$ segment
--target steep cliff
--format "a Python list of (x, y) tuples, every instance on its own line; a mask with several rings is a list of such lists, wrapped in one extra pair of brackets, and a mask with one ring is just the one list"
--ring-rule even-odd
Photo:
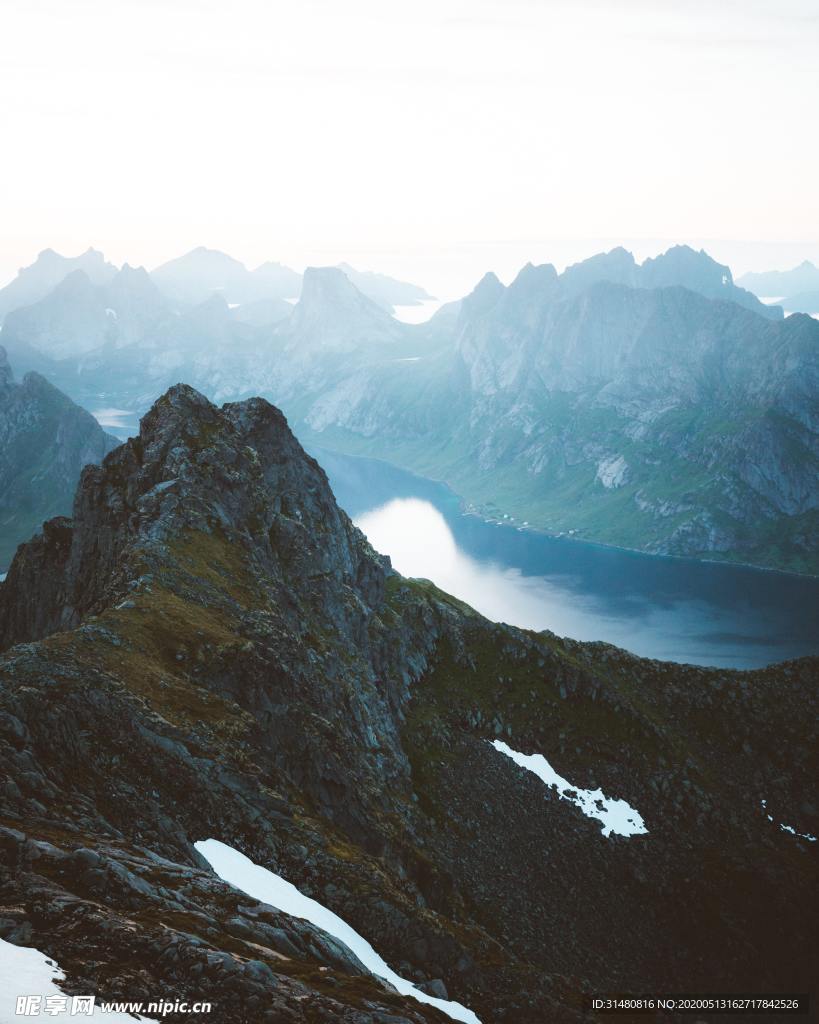
[[(470, 1007), (484, 1021), (579, 1020), (584, 992), (609, 989), (805, 989), (809, 978), (815, 871), (807, 842), (779, 826), (816, 834), (816, 809), (809, 804), (815, 746), (816, 660), (804, 660), (753, 673), (719, 672), (645, 661), (600, 644), (583, 644), (491, 623), (426, 582), (399, 578), (338, 509), (321, 468), (301, 450), (280, 412), (259, 398), (218, 408), (181, 385), (165, 394), (142, 420), (140, 434), (82, 473), (71, 519), (58, 519), (18, 552), (0, 594), (0, 760), (7, 780), (2, 790), (0, 936), (44, 950), (65, 968), (72, 988), (138, 1000), (158, 990), (215, 1002), (220, 1022), (342, 1020), (363, 1024), (443, 1019), (433, 1009), (399, 998), (313, 929), (216, 882), (192, 845), (198, 839), (219, 838), (284, 876), (352, 923), (401, 973)], [(500, 737), (519, 752), (542, 752), (573, 784), (627, 800), (643, 817), (647, 834), (606, 837), (597, 823), (490, 744)]]
[(74, 492), (83, 466), (98, 461), (119, 442), (104, 433), (95, 419), (36, 373), (28, 373), (19, 384), (15, 383), (5, 350), (0, 346), (0, 572), (7, 567), (18, 544), (29, 538), (44, 520), (70, 511)]

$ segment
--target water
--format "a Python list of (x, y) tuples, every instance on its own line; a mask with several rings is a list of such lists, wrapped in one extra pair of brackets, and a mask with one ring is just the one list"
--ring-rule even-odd
[(92, 414), (102, 428), (124, 441), (137, 433), (139, 428), (138, 421), (138, 414), (131, 410), (122, 409), (115, 407), (103, 407), (90, 410)]
[(752, 668), (808, 654), (819, 654), (819, 579), (722, 564), (647, 555), (485, 522), (462, 512), (458, 497), (445, 487), (379, 462), (318, 450), (313, 453), (326, 470), (338, 500), (378, 550), (391, 556), (395, 568), (405, 575), (426, 577), (492, 619), (584, 640), (604, 640), (646, 657), (720, 667)]
[(419, 324), (428, 321), (447, 300), (433, 299), (428, 300), (423, 300), (416, 304), (412, 305), (398, 305), (394, 307), (394, 317), (398, 320), (406, 323)]

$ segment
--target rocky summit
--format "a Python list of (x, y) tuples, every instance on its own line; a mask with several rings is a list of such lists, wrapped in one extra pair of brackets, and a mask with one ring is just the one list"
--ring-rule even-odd
[[(0, 938), (47, 952), (66, 973), (67, 990), (145, 1002), (165, 990), (178, 999), (213, 1000), (210, 1023), (326, 1021), (385, 1024), (444, 1020), (438, 1010), (399, 995), (326, 934), (219, 881), (193, 844), (217, 838), (279, 874), (350, 923), (405, 979), (468, 1007), (486, 1024), (582, 1020), (585, 995), (607, 991), (806, 991), (810, 974), (816, 891), (817, 810), (810, 795), (815, 776), (817, 659), (806, 659), (754, 672), (718, 671), (642, 660), (603, 644), (584, 644), (492, 623), (424, 581), (400, 578), (337, 507), (323, 471), (299, 446), (280, 411), (259, 398), (217, 407), (192, 389), (176, 385), (151, 407), (134, 438), (82, 472), (71, 518), (56, 518), (18, 551), (0, 591), (0, 850)], [(498, 738), (519, 753), (542, 753), (571, 785), (628, 801), (646, 824), (642, 835), (604, 835), (599, 823), (491, 744)]]

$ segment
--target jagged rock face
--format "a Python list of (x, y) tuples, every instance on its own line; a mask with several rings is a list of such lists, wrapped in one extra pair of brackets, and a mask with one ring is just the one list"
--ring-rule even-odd
[(20, 384), (16, 384), (4, 349), (0, 346), (0, 570), (6, 569), (18, 544), (29, 538), (45, 519), (70, 511), (74, 492), (83, 466), (100, 461), (118, 442), (104, 433), (95, 419), (36, 373), (27, 374)]
[[(73, 523), (63, 519), (46, 523), (42, 536), (23, 546), (13, 563), (0, 598), (3, 646), (39, 638), (59, 630), (76, 628), (87, 616), (122, 600), (141, 585), (139, 581), (173, 563), (172, 548), (189, 534), (209, 537), (208, 544), (240, 550), (267, 587), (281, 592), (278, 616), (297, 636), (308, 627), (284, 582), (297, 575), (303, 595), (312, 603), (310, 617), (316, 629), (332, 630), (350, 644), (365, 644), (367, 608), (383, 597), (387, 565), (371, 551), (335, 504), (322, 470), (302, 453), (280, 413), (262, 399), (218, 409), (186, 386), (174, 388), (142, 420), (140, 435), (114, 451), (102, 467), (88, 466), (83, 473), (75, 498)], [(366, 732), (365, 716), (358, 715)]]
[(167, 303), (142, 267), (135, 269), (126, 265), (103, 285), (95, 284), (83, 270), (74, 270), (49, 294), (33, 304), (15, 309), (7, 315), (3, 330), (4, 341), (12, 349), (33, 350), (55, 360), (84, 356), (107, 347), (119, 348), (139, 342), (156, 344), (155, 336), (172, 333), (174, 321)]
[[(815, 880), (799, 839), (766, 820), (760, 801), (799, 831), (816, 833), (816, 809), (810, 806), (818, 662), (809, 659), (754, 673), (721, 672), (643, 661), (604, 645), (583, 645), (492, 624), (425, 582), (398, 578), (336, 506), (323, 472), (298, 446), (280, 413), (260, 399), (217, 408), (182, 385), (163, 397), (142, 421), (140, 435), (82, 474), (72, 520), (56, 520), (18, 553), (0, 593), (0, 632), (9, 648), (0, 659), (0, 763), (4, 772), (2, 851), (0, 935), (44, 949), (67, 969), (74, 985), (137, 1000), (164, 987), (214, 1000), (222, 1021), (339, 1019), (361, 1024), (438, 1019), (433, 1011), (398, 1000), (298, 923), (260, 907), (208, 877), (192, 843), (219, 837), (290, 879), (347, 919), (403, 974), (444, 980), (449, 993), (488, 1021), (579, 1020), (581, 990), (695, 989), (805, 987), (809, 975)], [(604, 840), (598, 827), (489, 745), (497, 736), (523, 752), (542, 751), (572, 783), (627, 799), (644, 817), (649, 835)]]
[(54, 290), (36, 303), (13, 310), (7, 314), (3, 333), (5, 342), (13, 351), (16, 347), (29, 346), (55, 359), (85, 354), (104, 345), (114, 337), (115, 324), (98, 292), (83, 270), (75, 270), (66, 276)]
[(285, 329), (288, 337), (284, 347), (288, 356), (303, 360), (306, 349), (323, 353), (351, 352), (363, 345), (394, 341), (402, 336), (402, 328), (385, 311), (359, 291), (340, 268), (307, 268), (304, 275), (301, 297)]
[[(379, 367), (335, 383), (314, 400), (304, 416), (311, 441), (396, 461), (418, 472), (445, 478), (458, 493), (478, 505), (494, 506), (501, 491), (511, 512), (551, 531), (574, 530), (581, 536), (659, 553), (729, 557), (771, 566), (816, 571), (815, 540), (819, 526), (819, 423), (815, 396), (819, 390), (819, 325), (809, 317), (792, 316), (781, 322), (764, 318), (731, 302), (715, 302), (684, 288), (642, 289), (601, 282), (566, 300), (560, 278), (549, 268), (526, 268), (508, 289), (489, 277), (461, 304), (454, 353), (400, 368)], [(615, 503), (598, 466), (621, 461), (627, 469)]]
[(781, 306), (766, 306), (751, 292), (734, 284), (730, 268), (719, 264), (703, 251), (697, 252), (688, 246), (678, 244), (657, 257), (647, 259), (639, 266), (631, 253), (621, 247), (593, 257), (568, 268), (560, 278), (564, 297), (571, 298), (594, 285), (603, 282), (635, 288), (650, 289), (672, 287), (683, 287), (709, 298), (730, 301), (772, 319), (781, 319), (784, 313)]

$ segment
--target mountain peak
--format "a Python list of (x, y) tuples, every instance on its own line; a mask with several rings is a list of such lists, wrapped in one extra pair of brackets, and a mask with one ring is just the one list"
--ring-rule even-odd
[(125, 262), (121, 268), (108, 286), (108, 292), (111, 297), (123, 295), (127, 295), (151, 301), (152, 305), (163, 304), (163, 300), (160, 292), (147, 270), (142, 266), (134, 267)]
[(341, 267), (323, 266), (325, 267), (307, 267), (304, 271), (301, 298), (300, 302), (305, 303), (341, 298), (357, 301), (358, 297), (364, 298)]
[(528, 261), (521, 269), (509, 287), (509, 291), (516, 290), (529, 292), (551, 284), (559, 278), (557, 272), (553, 264), (542, 264), (536, 265)]
[(253, 276), (241, 262), (221, 251), (200, 246), (151, 270), (151, 276), (162, 292), (170, 298), (185, 305), (195, 305), (203, 301), (215, 292), (223, 292), (229, 302), (246, 302), (248, 286)]
[(506, 290), (505, 287), (494, 272), (487, 271), (471, 292), (461, 302), (460, 318), (463, 320), (482, 315), (490, 310), (499, 300)]
[[(265, 565), (275, 576), (282, 558), (303, 577), (368, 579), (374, 570), (383, 574), (384, 561), (374, 556), (335, 503), (323, 471), (300, 447), (281, 412), (261, 397), (218, 408), (191, 386), (178, 383), (159, 398), (140, 421), (139, 435), (114, 450), (99, 467), (86, 467), (75, 495), (73, 522), (62, 521), (57, 542), (50, 529), (19, 548), (0, 598), (0, 637), (5, 643), (45, 636), (57, 628), (77, 625), (85, 615), (106, 608), (146, 571), (166, 572), (174, 560), (175, 545), (183, 545), (191, 530), (200, 533), (203, 545), (224, 545), (246, 564)], [(29, 607), (21, 595), (36, 593), (39, 599)]]
[(363, 341), (388, 341), (395, 337), (399, 327), (390, 315), (376, 303), (363, 294), (339, 267), (308, 267), (304, 273), (300, 299), (287, 323), (287, 331), (298, 335), (302, 346), (334, 348), (350, 348)]
[(637, 276), (637, 266), (632, 253), (622, 247), (617, 247), (607, 252), (600, 253), (566, 268), (560, 276), (561, 288), (570, 297), (601, 281), (607, 281), (631, 287), (635, 287)]
[(39, 252), (35, 260), (35, 264), (53, 263), (65, 259), (52, 248), (47, 247), (47, 248)]
[(178, 259), (202, 262), (206, 261), (213, 264), (220, 264), (245, 267), (239, 260), (222, 251), (204, 246), (199, 246)]
[(62, 280), (54, 289), (52, 294), (56, 296), (73, 296), (85, 294), (93, 290), (93, 286), (90, 278), (84, 269), (76, 269), (67, 274)]
[(678, 284), (688, 287), (687, 280), (691, 282), (692, 290), (721, 288), (733, 286), (733, 278), (729, 267), (718, 263), (703, 248), (698, 251), (686, 244), (671, 246), (667, 251), (653, 258), (646, 259), (640, 268), (640, 283), (647, 287), (660, 287)]
[(179, 383), (171, 387), (156, 400), (140, 421), (139, 437), (143, 445), (147, 445), (149, 454), (156, 451), (156, 445), (166, 436), (176, 435), (182, 439), (197, 435), (206, 424), (214, 422), (216, 409), (201, 393), (187, 384)]

